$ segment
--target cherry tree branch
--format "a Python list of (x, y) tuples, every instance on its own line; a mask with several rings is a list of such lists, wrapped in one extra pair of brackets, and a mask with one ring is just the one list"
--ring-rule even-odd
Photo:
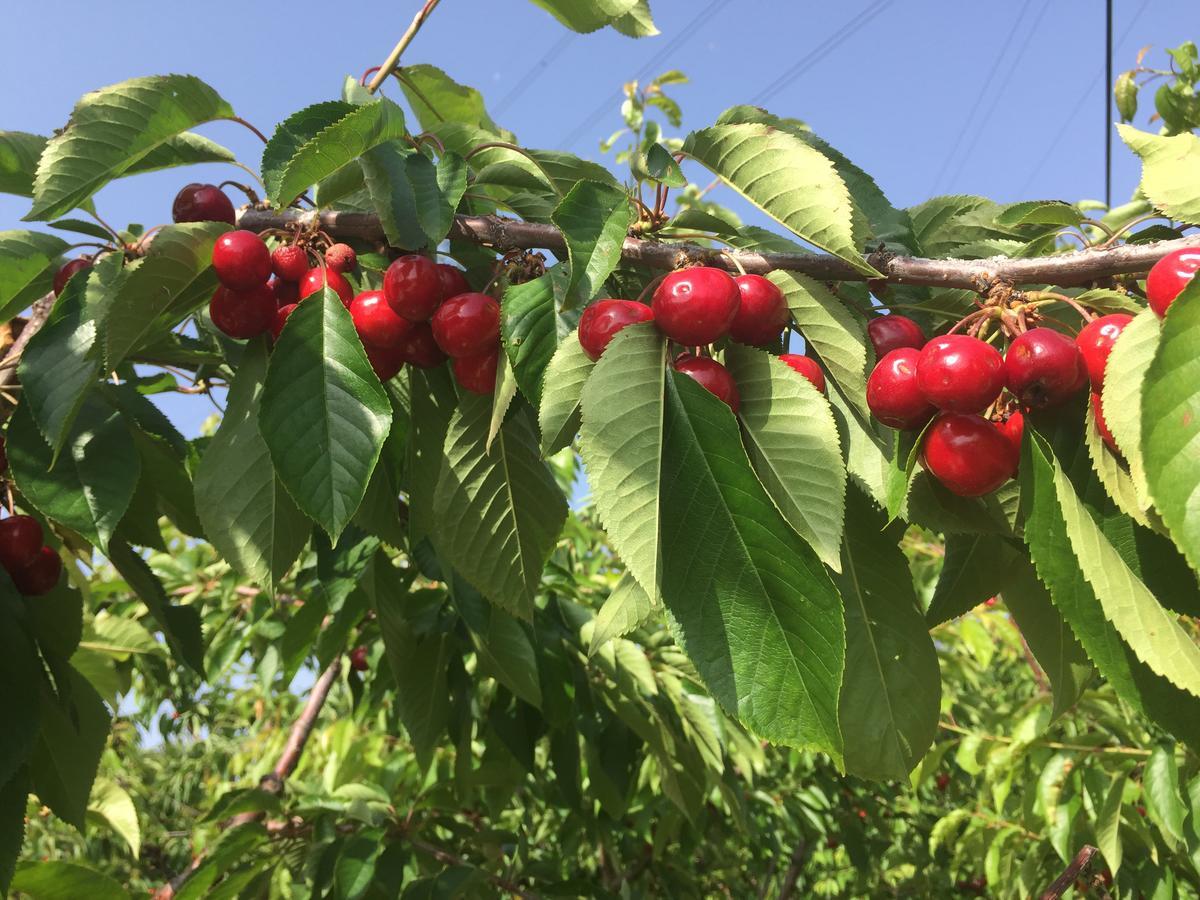
[(1099, 849), (1094, 846), (1085, 844), (1063, 872), (1040, 896), (1040, 900), (1059, 900), (1067, 890), (1071, 888), (1080, 874), (1088, 865)]
[[(1079, 286), (1117, 275), (1143, 273), (1166, 254), (1181, 248), (1200, 248), (1200, 234), (1174, 240), (1089, 249), (1043, 257), (1015, 258), (997, 257), (983, 260), (939, 259), (897, 256), (881, 250), (866, 255), (866, 259), (890, 283), (976, 290), (996, 282)], [(773, 253), (721, 250), (690, 243), (671, 243), (626, 236), (621, 257), (652, 269), (670, 270), (686, 262), (701, 262), (715, 267), (761, 274), (780, 269), (802, 273), (822, 281), (867, 281), (874, 280), (835, 256), (819, 253)], [(516, 249), (545, 249), (565, 257), (566, 245), (562, 233), (552, 225), (525, 222), (502, 217), (457, 215), (449, 236), (488, 246), (500, 252)], [(328, 211), (282, 211), (247, 209), (238, 221), (241, 228), (256, 231), (286, 228), (297, 223), (319, 226), (325, 232), (339, 237), (386, 241), (378, 216), (372, 213)]]

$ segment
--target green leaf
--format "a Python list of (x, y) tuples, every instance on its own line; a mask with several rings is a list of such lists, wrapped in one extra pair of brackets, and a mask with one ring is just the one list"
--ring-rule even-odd
[(0, 232), (0, 321), (6, 321), (51, 291), (53, 278), (62, 262), (60, 258), (68, 246), (67, 242), (54, 235), (31, 231), (11, 230)]
[(1066, 227), (1078, 226), (1087, 218), (1075, 205), (1062, 201), (1052, 200), (1050, 201), (1026, 201), (1009, 205), (995, 220), (999, 226), (1017, 226), (1029, 224), (1052, 225)]
[(0, 684), (26, 686), (23, 690), (11, 690), (0, 714), (0, 786), (15, 780), (27, 760), (38, 736), (40, 724), (40, 706), (38, 692), (34, 689), (42, 677), (42, 665), (34, 643), (20, 622), (13, 614), (9, 601), (17, 599), (15, 589), (7, 587), (3, 590), (7, 597), (0, 605)]
[(84, 95), (74, 109), (65, 131), (50, 140), (40, 159), (34, 189), (34, 204), (24, 219), (46, 221), (60, 217), (90, 199), (105, 184), (118, 177), (169, 140), (201, 123), (234, 116), (232, 108), (211, 88), (195, 77), (179, 75), (138, 77)]
[(17, 131), (0, 131), (0, 192), (26, 197), (32, 197), (37, 164), (47, 142), (44, 136)]
[(400, 248), (415, 249), (425, 246), (428, 239), (419, 223), (415, 193), (409, 178), (408, 162), (418, 154), (390, 143), (369, 149), (359, 160), (365, 179), (367, 190), (389, 243)]
[(204, 675), (204, 645), (199, 612), (195, 607), (174, 605), (170, 603), (162, 583), (142, 557), (125, 544), (115, 540), (108, 551), (110, 561), (130, 587), (146, 605), (162, 632), (176, 659), (188, 666), (199, 675)]
[(136, 810), (132, 799), (128, 792), (114, 782), (104, 779), (99, 779), (93, 788), (88, 806), (87, 814), (89, 819), (94, 817), (111, 829), (126, 843), (135, 858), (140, 854), (141, 833)]
[(1162, 212), (1172, 219), (1193, 224), (1200, 223), (1200, 177), (1196, 174), (1200, 168), (1200, 137), (1190, 133), (1169, 136), (1153, 135), (1136, 129), (1129, 125), (1119, 124), (1117, 129), (1122, 139), (1141, 159), (1143, 164), (1140, 190)]
[(637, 0), (531, 0), (538, 6), (550, 13), (562, 24), (574, 31), (582, 33), (590, 33), (611, 24), (616, 20), (630, 13), (637, 4)]
[(165, 140), (149, 153), (137, 160), (120, 174), (121, 178), (180, 166), (204, 163), (233, 162), (236, 158), (232, 151), (209, 139), (193, 132), (183, 132)]
[(665, 384), (667, 365), (667, 344), (651, 323), (626, 327), (618, 332), (584, 384), (581, 397), (582, 422), (580, 449), (600, 519), (612, 546), (629, 571), (654, 601), (661, 591), (662, 562), (660, 545), (663, 479)]
[(500, 128), (487, 113), (481, 94), (475, 89), (457, 83), (439, 68), (426, 64), (403, 66), (400, 81), (405, 97), (424, 131), (432, 131), (441, 123), (450, 122), (473, 126), (488, 133), (486, 140), (516, 141), (512, 133)]
[(563, 266), (553, 266), (543, 275), (529, 282), (507, 287), (501, 300), (501, 332), (504, 347), (521, 391), (534, 406), (541, 403), (545, 387), (557, 392), (561, 389), (546, 376), (548, 368), (561, 345), (576, 337), (571, 330), (577, 317), (561, 314), (560, 308), (568, 276)]
[(1140, 495), (1131, 475), (1123, 466), (1119, 455), (1107, 446), (1096, 423), (1095, 404), (1089, 401), (1085, 425), (1085, 442), (1094, 472), (1112, 500), (1125, 514), (1145, 528), (1155, 527), (1148, 514), (1149, 503), (1142, 500), (1144, 493)]
[(460, 577), (456, 575), (449, 579), (456, 604), (469, 628), (475, 649), (480, 658), (481, 673), (495, 678), (516, 696), (536, 707), (542, 707), (542, 695), (539, 677), (538, 654), (526, 626), (505, 611), (486, 602), (480, 594)]
[(1159, 344), (1160, 324), (1158, 317), (1147, 308), (1127, 325), (1114, 345), (1105, 369), (1102, 402), (1106, 423), (1128, 464), (1130, 476), (1142, 506), (1149, 506), (1149, 489), (1143, 461), (1142, 432), (1143, 388), (1147, 370)]
[(1014, 565), (1022, 556), (1010, 542), (995, 534), (980, 534), (962, 535), (952, 534), (946, 536), (944, 564), (926, 615), (927, 622), (932, 627), (964, 614), (986, 600), (1005, 590), (1014, 576)]
[(130, 895), (119, 883), (108, 875), (95, 869), (76, 863), (52, 860), (44, 862), (24, 862), (19, 865), (10, 888), (26, 896), (31, 900), (76, 900), (80, 897), (87, 897), (91, 900), (130, 900)]
[(1145, 766), (1142, 780), (1146, 809), (1150, 817), (1168, 837), (1177, 842), (1184, 841), (1183, 824), (1186, 811), (1180, 793), (1179, 775), (1173, 745), (1156, 746)]
[(633, 218), (630, 199), (621, 188), (589, 181), (581, 181), (561, 200), (550, 219), (563, 233), (570, 264), (570, 279), (567, 285), (564, 306), (568, 308), (586, 303), (598, 295), (606, 280), (619, 263), (625, 236)]
[(59, 818), (81, 831), (84, 827), (87, 803), (101, 754), (108, 738), (110, 719), (104, 703), (88, 682), (68, 664), (58, 670), (66, 683), (61, 685), (59, 695), (55, 696), (42, 679), (41, 728), (37, 747), (30, 760), (34, 791), (42, 802), (51, 808)]
[(845, 505), (846, 472), (841, 456), (836, 424), (827, 400), (809, 381), (776, 358), (765, 352), (734, 344), (726, 351), (726, 363), (737, 384), (741, 398), (740, 417), (746, 451), (762, 484), (786, 521), (810, 544), (825, 564), (840, 572), (841, 543)]
[(5, 782), (0, 784), (0, 892), (7, 893), (25, 837), (27, 804), (30, 787), (27, 769), (23, 768)]
[(356, 108), (354, 104), (340, 101), (326, 101), (305, 108), (291, 115), (278, 125), (263, 151), (261, 166), (263, 179), (269, 198), (278, 196), (286, 166), (301, 147), (350, 113)]
[[(654, 36), (660, 33), (653, 21), (647, 0), (638, 0), (628, 12), (612, 21), (609, 25), (622, 34), (635, 38)], [(670, 84), (674, 81), (661, 81), (661, 75), (658, 84)]]
[(384, 846), (378, 837), (364, 834), (351, 837), (343, 844), (334, 868), (334, 889), (339, 900), (357, 900), (363, 896), (371, 885), (375, 876), (376, 861)]
[(621, 577), (595, 617), (588, 652), (590, 656), (612, 639), (628, 634), (648, 621), (653, 613), (655, 606), (648, 594), (627, 571)]
[(102, 610), (84, 624), (83, 632), (78, 647), (110, 655), (121, 660), (127, 659), (132, 654), (159, 653), (160, 646), (153, 636), (138, 621), (111, 614), (106, 610)]
[(410, 545), (414, 547), (433, 534), (437, 526), (434, 508), (436, 488), (443, 463), (443, 452), (448, 424), (457, 407), (457, 395), (450, 376), (444, 367), (430, 370), (410, 369), (412, 405), (411, 419), (412, 431), (409, 442), (406, 486), (409, 496), (409, 525)]
[(686, 187), (687, 180), (672, 153), (660, 143), (653, 143), (646, 155), (646, 167), (648, 172), (653, 179), (670, 187)]
[(454, 220), (454, 213), (467, 187), (467, 165), (463, 158), (449, 150), (438, 161), (436, 165), (421, 153), (414, 153), (407, 158), (406, 172), (413, 191), (418, 221), (428, 239), (429, 246), (435, 246), (445, 238)]
[(578, 431), (581, 420), (580, 406), (583, 387), (595, 365), (580, 345), (577, 331), (562, 338), (544, 371), (539, 410), (539, 427), (541, 435), (541, 452), (548, 456), (569, 445)]
[(297, 506), (336, 540), (360, 504), (391, 425), (392, 410), (385, 391), (373, 373), (349, 315), (335, 292), (328, 288), (304, 303), (290, 316), (271, 357), (260, 402), (259, 429), (269, 449), (278, 476)]
[(723, 180), (753, 204), (804, 240), (843, 259), (865, 275), (879, 278), (879, 273), (863, 259), (854, 234), (854, 205), (849, 192), (830, 159), (794, 135), (763, 124), (717, 125), (691, 133), (685, 141), (683, 150)]
[(257, 421), (267, 367), (266, 344), (258, 340), (246, 346), (229, 393), (225, 416), (196, 468), (195, 481), (196, 510), (214, 547), (235, 569), (270, 592), (299, 555), (307, 540), (311, 528), (278, 479)]
[(528, 415), (523, 409), (505, 420), (489, 453), (485, 448), (491, 415), (491, 397), (464, 396), (449, 423), (445, 439), (444, 459), (434, 495), (435, 542), (441, 555), (489, 600), (524, 620), (532, 617), (534, 596), (540, 583), (542, 570), (557, 540), (567, 513), (566, 503), (549, 470), (537, 452), (537, 441)]
[(1115, 876), (1121, 867), (1123, 850), (1120, 828), (1123, 795), (1128, 772), (1120, 772), (1114, 776), (1101, 808), (1097, 814), (1095, 827), (1098, 847), (1103, 854), (1110, 871)]
[(202, 820), (206, 822), (222, 822), (234, 816), (246, 813), (265, 813), (278, 815), (281, 811), (281, 802), (278, 796), (260, 788), (254, 787), (229, 790), (218, 798)]
[[(741, 446), (737, 425), (727, 406), (686, 376), (675, 374), (666, 384), (661, 470), (661, 549), (662, 594), (675, 633), (714, 698), (756, 735), (791, 746), (825, 750), (841, 764), (842, 740), (837, 720), (837, 704), (846, 650), (841, 599), (814, 552), (792, 531), (760, 485)], [(602, 359), (626, 363), (614, 350), (632, 327), (621, 332)], [(635, 345), (625, 341), (625, 357)]]

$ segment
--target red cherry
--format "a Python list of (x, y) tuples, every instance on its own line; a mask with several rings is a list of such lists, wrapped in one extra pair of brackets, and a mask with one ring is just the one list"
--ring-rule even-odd
[(629, 325), (653, 320), (654, 315), (650, 307), (635, 301), (615, 299), (605, 299), (594, 302), (585, 309), (581, 317), (578, 332), (578, 339), (586, 354), (591, 360), (598, 360), (617, 332)]
[(936, 479), (954, 494), (965, 497), (976, 497), (992, 492), (1011, 477), (1013, 470), (1012, 446), (1008, 438), (989, 421), (976, 414), (946, 413), (939, 416), (928, 429), (923, 442), (922, 457), (926, 467)]
[(919, 389), (917, 379), (919, 351), (913, 348), (905, 347), (891, 352), (877, 363), (867, 381), (866, 396), (868, 406), (875, 418), (884, 424), (900, 430), (919, 430), (930, 420), (936, 411)]
[(947, 788), (950, 782), (950, 776), (946, 773), (939, 773), (936, 777), (936, 787), (939, 792), (944, 792)]
[(834, 837), (827, 837), (825, 844), (827, 849), (835, 850), (841, 845), (838, 839)]
[(349, 656), (351, 668), (356, 671), (365, 671), (369, 668), (368, 659), (368, 652), (365, 646), (359, 645), (352, 650)]
[(278, 340), (287, 319), (299, 305), (295, 303), (282, 306), (277, 309), (274, 323), (271, 328), (274, 339)]
[(475, 356), (455, 358), (452, 365), (455, 376), (460, 385), (470, 392), (483, 395), (491, 394), (494, 390), (498, 365), (499, 347)]
[(707, 390), (729, 406), (736, 414), (740, 407), (740, 397), (735, 381), (726, 368), (716, 361), (705, 357), (698, 357), (688, 353), (678, 355), (674, 362), (674, 369), (691, 377)]
[(413, 254), (400, 257), (390, 264), (384, 275), (383, 289), (388, 302), (396, 313), (414, 322), (429, 320), (442, 301), (442, 285), (436, 263), (423, 256)]
[(326, 251), (324, 256), (327, 267), (337, 272), (342, 273), (353, 271), (357, 265), (357, 254), (349, 245), (342, 243), (337, 243), (330, 246)]
[(53, 279), (53, 292), (56, 297), (60, 296), (72, 276), (78, 272), (90, 269), (93, 265), (90, 260), (80, 258), (69, 261), (58, 269)]
[(441, 349), (451, 357), (475, 356), (491, 350), (499, 339), (500, 323), (500, 307), (496, 300), (488, 295), (480, 293), (467, 293), (450, 298), (438, 308), (431, 321), (434, 338)]
[(282, 245), (275, 248), (271, 255), (272, 268), (276, 276), (286, 282), (299, 282), (305, 275), (309, 268), (309, 261), (306, 251), (298, 245)]
[(1060, 404), (1082, 389), (1087, 382), (1088, 374), (1084, 358), (1075, 342), (1064, 334), (1045, 327), (1038, 327), (1021, 334), (1010, 344), (1004, 359), (1005, 379), (1009, 390), (1027, 407), (1039, 409)]
[(243, 229), (222, 234), (217, 240), (212, 253), (212, 264), (222, 285), (233, 290), (249, 289), (266, 283), (272, 272), (271, 254), (266, 245), (257, 234)]
[(1132, 321), (1132, 315), (1117, 313), (1097, 318), (1088, 323), (1079, 333), (1075, 341), (1083, 357), (1092, 388), (1097, 391), (1101, 390), (1108, 358), (1117, 339), (1126, 326)]
[(398, 346), (415, 324), (394, 313), (381, 290), (362, 292), (354, 298), (349, 308), (354, 325), (363, 343), (385, 348)]
[(448, 358), (437, 344), (434, 338), (431, 326), (427, 322), (414, 323), (408, 334), (400, 343), (398, 348), (403, 354), (406, 361), (419, 368), (428, 369), (435, 368), (443, 364)]
[(326, 267), (309, 269), (300, 282), (299, 287), (299, 299), (303, 300), (321, 291), (326, 285), (337, 294), (345, 306), (349, 307), (354, 297), (354, 289), (341, 273)]
[(1004, 421), (995, 423), (996, 428), (1001, 432), (1008, 441), (1012, 449), (1013, 457), (1013, 476), (1015, 477), (1020, 457), (1024, 426), (1023, 414), (1019, 411), (1012, 411)]
[(1189, 283), (1200, 268), (1200, 248), (1185, 248), (1168, 253), (1151, 268), (1146, 281), (1146, 292), (1150, 307), (1160, 318), (1165, 316), (1168, 307)]
[(727, 333), (737, 314), (741, 300), (741, 294), (737, 284), (727, 272), (709, 267), (697, 267), (673, 272), (667, 275), (654, 292), (652, 302), (654, 317), (660, 331), (671, 339), (686, 346), (698, 346), (713, 343)]
[(464, 293), (470, 293), (472, 289), (463, 271), (455, 266), (440, 263), (436, 266), (443, 300)]
[(270, 283), (276, 299), (277, 305), (281, 307), (295, 304), (299, 302), (299, 285), (297, 282), (284, 280), (279, 278), (273, 278)]
[(250, 338), (266, 332), (275, 324), (278, 309), (274, 293), (268, 285), (264, 283), (247, 290), (232, 290), (219, 286), (210, 300), (209, 313), (214, 325), (229, 337), (240, 339)]
[(992, 403), (999, 395), (1004, 386), (1005, 376), (1003, 359), (997, 350), (979, 339), (965, 335), (954, 334), (932, 338), (920, 351), (917, 367), (917, 385), (927, 400), (941, 410), (953, 412), (979, 412)]
[(923, 348), (927, 340), (920, 326), (913, 320), (902, 315), (890, 314), (875, 317), (868, 322), (867, 332), (875, 351), (876, 360), (880, 360), (893, 350), (903, 347), (909, 347), (919, 350)]
[(397, 375), (407, 359), (401, 347), (382, 348), (369, 345), (364, 345), (365, 352), (373, 370), (381, 382), (386, 382)]
[(1089, 400), (1097, 429), (1105, 444), (1115, 453), (1120, 454), (1121, 452), (1107, 424), (1103, 410), (1102, 397), (1100, 393), (1092, 391)]
[(739, 307), (729, 329), (732, 340), (753, 346), (763, 346), (778, 340), (783, 329), (790, 319), (790, 314), (784, 295), (776, 285), (763, 276), (752, 274), (744, 274), (734, 278), (740, 294)]
[(11, 574), (32, 562), (43, 545), (44, 535), (40, 523), (34, 518), (24, 515), (13, 515), (0, 521), (0, 565)]
[(817, 362), (809, 357), (798, 354), (783, 354), (778, 358), (808, 380), (820, 391), (824, 393), (826, 389), (826, 383), (824, 374)]
[(175, 223), (198, 222), (222, 222), (233, 226), (237, 220), (233, 204), (220, 188), (212, 184), (190, 183), (182, 188), (175, 197), (172, 208), (172, 218)]
[(25, 566), (11, 573), (12, 580), (20, 593), (25, 596), (38, 596), (47, 593), (57, 585), (62, 571), (62, 561), (56, 551), (47, 546), (42, 546), (37, 551), (33, 559)]

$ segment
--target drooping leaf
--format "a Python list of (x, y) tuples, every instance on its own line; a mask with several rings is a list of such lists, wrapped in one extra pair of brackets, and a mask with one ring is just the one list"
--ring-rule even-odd
[(426, 64), (403, 66), (400, 82), (405, 97), (424, 131), (434, 131), (439, 123), (459, 123), (470, 126), (488, 133), (486, 140), (516, 141), (512, 133), (498, 127), (486, 111), (482, 97), (477, 90), (457, 83), (439, 68)]
[(109, 559), (130, 587), (146, 605), (162, 632), (175, 657), (198, 674), (204, 675), (204, 642), (202, 637), (200, 616), (196, 607), (171, 604), (162, 583), (142, 557), (126, 544), (114, 540), (108, 550)]
[(542, 707), (542, 694), (539, 678), (538, 653), (526, 625), (505, 611), (488, 603), (481, 594), (455, 574), (450, 580), (453, 597), (470, 631), (473, 644), (480, 659), (482, 672), (495, 678), (516, 696), (535, 707)]
[(130, 895), (119, 883), (107, 874), (80, 863), (56, 860), (37, 862), (23, 862), (19, 865), (11, 885), (12, 890), (17, 891), (31, 900), (71, 900), (85, 896), (94, 900), (130, 900)]
[(30, 760), (34, 789), (40, 800), (54, 811), (57, 816), (81, 831), (84, 827), (88, 799), (109, 731), (110, 717), (95, 689), (77, 672), (67, 664), (61, 670), (67, 682), (56, 696), (42, 679), (41, 688), (41, 729), (36, 750)]
[(1114, 776), (1101, 808), (1097, 814), (1096, 827), (1097, 843), (1113, 876), (1117, 874), (1121, 866), (1123, 855), (1123, 847), (1120, 829), (1123, 794), (1128, 773), (1120, 772)]
[(629, 573), (625, 573), (604, 602), (595, 618), (589, 646), (589, 655), (593, 654), (608, 641), (628, 634), (649, 620), (655, 607), (647, 593)]
[(32, 231), (12, 230), (0, 232), (0, 321), (6, 321), (51, 291), (53, 278), (58, 268), (61, 256), (67, 249), (68, 243), (55, 235)]
[(1141, 159), (1143, 165), (1140, 191), (1153, 202), (1155, 207), (1172, 219), (1194, 224), (1200, 223), (1200, 146), (1200, 138), (1190, 132), (1171, 136), (1153, 135), (1120, 123), (1116, 128), (1124, 141)]
[(1122, 464), (1120, 456), (1106, 444), (1097, 425), (1094, 403), (1089, 403), (1085, 425), (1086, 432), (1085, 441), (1093, 469), (1108, 495), (1118, 507), (1140, 525), (1147, 528), (1155, 527), (1148, 513), (1148, 500), (1144, 502), (1131, 475)]
[(553, 15), (560, 23), (577, 32), (588, 33), (595, 31), (630, 13), (637, 4), (637, 0), (532, 0), (535, 4)]
[(30, 784), (27, 768), (23, 768), (0, 785), (0, 890), (7, 893), (12, 879), (25, 837), (26, 815)]
[[(654, 36), (660, 33), (653, 21), (647, 0), (636, 0), (634, 6), (627, 12), (614, 20), (610, 24), (615, 30), (627, 36), (637, 38)], [(660, 81), (659, 84), (673, 83)]]
[(34, 689), (42, 676), (42, 665), (35, 646), (26, 630), (12, 612), (7, 601), (15, 599), (15, 588), (6, 588), (5, 593), (12, 592), (0, 606), (0, 677), (5, 685), (26, 685), (26, 690), (12, 690), (0, 713), (0, 785), (4, 785), (15, 779), (30, 754), (39, 733), (41, 711), (38, 692)]
[(583, 387), (595, 364), (586, 354), (579, 342), (576, 330), (562, 338), (545, 368), (539, 410), (539, 427), (541, 435), (541, 448), (543, 455), (550, 455), (570, 444), (579, 429), (581, 421), (580, 405)]
[(1145, 767), (1142, 780), (1146, 809), (1149, 816), (1166, 834), (1176, 841), (1184, 841), (1183, 826), (1186, 809), (1181, 798), (1178, 768), (1175, 758), (1174, 746), (1161, 745), (1154, 748)]
[(408, 490), (410, 544), (415, 547), (435, 532), (437, 525), (435, 514), (435, 493), (443, 463), (443, 455), (447, 428), (459, 402), (450, 375), (444, 367), (431, 370), (412, 369), (410, 377), (412, 401), (412, 429), (408, 449), (407, 483), (403, 486)]
[(408, 162), (417, 155), (392, 142), (368, 149), (359, 160), (365, 180), (367, 190), (389, 243), (400, 248), (416, 249), (425, 245), (428, 239), (418, 220), (416, 196), (409, 178)]
[(508, 286), (501, 300), (501, 331), (504, 347), (520, 390), (535, 407), (541, 403), (544, 389), (558, 392), (559, 388), (547, 375), (547, 370), (560, 346), (570, 339), (576, 319), (574, 315), (561, 313), (561, 306), (567, 280), (566, 270), (561, 266), (554, 266), (538, 278), (523, 284)]
[(596, 296), (619, 262), (626, 233), (633, 218), (630, 199), (623, 190), (609, 185), (582, 180), (575, 185), (557, 206), (551, 218), (554, 224), (562, 231), (568, 250), (570, 278), (567, 285), (564, 305), (568, 307), (585, 304)]
[(945, 560), (926, 617), (930, 627), (964, 614), (978, 605), (1005, 590), (1014, 576), (1014, 564), (1021, 555), (1012, 544), (998, 534), (982, 534), (960, 535), (946, 535)]
[(1133, 485), (1144, 505), (1149, 505), (1149, 491), (1143, 459), (1142, 432), (1143, 385), (1147, 370), (1158, 346), (1161, 328), (1159, 318), (1147, 308), (1125, 327), (1114, 346), (1106, 365), (1102, 399), (1105, 421), (1128, 465)]
[(0, 131), (0, 192), (26, 197), (32, 197), (37, 164), (47, 142), (45, 136), (17, 131)]
[(445, 238), (452, 224), (455, 210), (467, 186), (467, 166), (462, 157), (453, 152), (446, 152), (435, 164), (420, 152), (407, 157), (406, 173), (413, 192), (417, 218), (430, 246), (435, 246)]
[(135, 858), (139, 855), (141, 843), (141, 831), (137, 816), (137, 812), (130, 794), (115, 782), (105, 779), (99, 779), (92, 789), (87, 812), (89, 818), (95, 818), (113, 830), (127, 845)]

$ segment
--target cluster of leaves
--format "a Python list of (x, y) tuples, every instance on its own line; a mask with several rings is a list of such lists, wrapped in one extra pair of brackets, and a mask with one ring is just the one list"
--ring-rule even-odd
[(1138, 55), (1135, 67), (1121, 74), (1114, 84), (1114, 97), (1122, 122), (1131, 122), (1136, 118), (1140, 89), (1153, 82), (1164, 80), (1155, 93), (1154, 102), (1155, 112), (1150, 118), (1151, 122), (1158, 121), (1162, 123), (1161, 133), (1165, 135), (1185, 134), (1200, 127), (1200, 98), (1197, 94), (1197, 85), (1200, 81), (1200, 54), (1195, 43), (1188, 41), (1175, 48), (1168, 49), (1169, 68), (1165, 70), (1144, 66), (1143, 61), (1149, 48), (1144, 48)]

